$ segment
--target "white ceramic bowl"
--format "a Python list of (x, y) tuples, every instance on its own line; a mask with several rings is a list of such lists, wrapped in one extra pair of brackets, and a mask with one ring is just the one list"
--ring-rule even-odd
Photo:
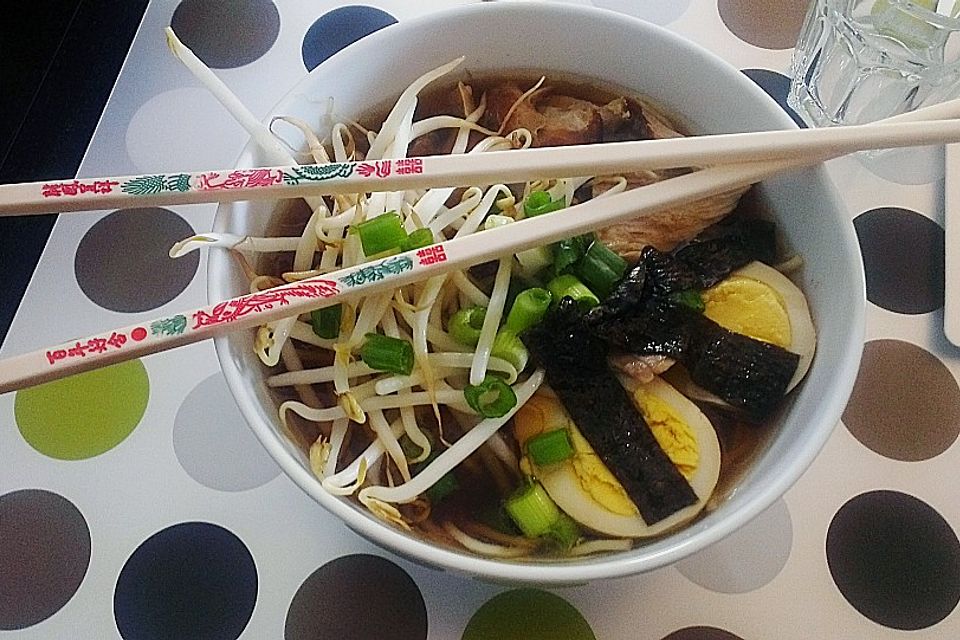
[[(862, 266), (853, 228), (823, 168), (816, 168), (769, 180), (759, 190), (787, 243), (804, 257), (803, 283), (818, 331), (818, 352), (805, 382), (794, 392), (782, 418), (752, 464), (712, 512), (683, 529), (629, 551), (569, 561), (515, 562), (486, 559), (436, 546), (384, 524), (353, 503), (327, 494), (311, 473), (305, 456), (283, 436), (248, 331), (218, 338), (216, 347), (224, 375), (247, 421), (270, 454), (303, 490), (354, 530), (383, 547), (420, 562), (492, 580), (546, 585), (566, 584), (647, 571), (672, 563), (730, 534), (767, 508), (799, 478), (825, 443), (841, 415), (856, 375), (862, 346), (865, 299)], [(572, 73), (595, 78), (650, 96), (698, 134), (795, 128), (787, 114), (746, 76), (705, 50), (659, 27), (615, 13), (566, 5), (499, 3), (471, 5), (390, 26), (348, 47), (319, 66), (280, 101), (272, 113), (297, 116), (318, 127), (328, 97), (334, 97), (337, 114), (358, 115), (388, 103), (423, 72), (464, 54), (466, 68), (475, 71), (530, 69)], [(263, 203), (223, 204), (215, 218), (215, 231), (245, 234), (263, 234), (271, 206)], [(222, 252), (209, 256), (209, 299), (222, 300), (245, 291), (236, 263)], [(268, 164), (252, 142), (244, 151), (237, 166)]]

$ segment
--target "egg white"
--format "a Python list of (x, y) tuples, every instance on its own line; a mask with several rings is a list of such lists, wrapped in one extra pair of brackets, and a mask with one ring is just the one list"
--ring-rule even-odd
[(777, 270), (759, 261), (755, 261), (730, 274), (754, 279), (765, 284), (777, 292), (782, 298), (790, 324), (791, 334), (791, 343), (784, 348), (800, 356), (799, 361), (794, 375), (786, 388), (789, 393), (805, 376), (812, 362), (816, 345), (816, 333), (806, 298), (800, 289), (788, 278)]
[[(623, 515), (612, 512), (596, 501), (582, 489), (572, 463), (570, 461), (544, 468), (534, 468), (537, 476), (550, 496), (562, 510), (581, 524), (603, 534), (620, 537), (640, 538), (658, 535), (693, 518), (701, 511), (716, 487), (720, 469), (720, 445), (712, 425), (703, 413), (691, 402), (666, 382), (656, 377), (651, 382), (643, 384), (645, 388), (671, 406), (694, 434), (699, 450), (699, 464), (689, 482), (698, 498), (697, 502), (652, 525), (646, 523), (640, 515)], [(634, 381), (622, 379), (631, 395), (639, 384)]]

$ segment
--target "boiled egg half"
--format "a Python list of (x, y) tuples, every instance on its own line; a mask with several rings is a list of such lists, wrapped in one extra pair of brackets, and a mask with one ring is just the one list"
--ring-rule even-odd
[(548, 390), (539, 391), (517, 413), (514, 420), (514, 432), (522, 448), (528, 439), (546, 431), (565, 428), (569, 430), (574, 450), (573, 456), (557, 464), (537, 466), (526, 456), (521, 464), (539, 480), (559, 508), (585, 527), (610, 536), (637, 538), (656, 536), (695, 517), (703, 508), (716, 486), (720, 469), (720, 446), (715, 432), (709, 421), (696, 406), (659, 377), (641, 385), (624, 377), (623, 381), (660, 445), (690, 484), (698, 499), (695, 503), (654, 524), (647, 524), (622, 486), (577, 428), (559, 400)]

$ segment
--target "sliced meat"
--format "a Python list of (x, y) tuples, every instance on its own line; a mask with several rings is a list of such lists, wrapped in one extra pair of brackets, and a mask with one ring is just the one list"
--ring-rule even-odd
[(642, 249), (650, 245), (661, 251), (671, 251), (678, 245), (695, 236), (733, 211), (746, 188), (737, 188), (687, 205), (640, 216), (599, 230), (597, 235), (607, 246), (630, 262), (638, 261)]
[(640, 104), (623, 97), (619, 97), (602, 106), (600, 112), (603, 128), (603, 142), (613, 142), (650, 139), (654, 137)]
[(457, 129), (440, 129), (418, 137), (412, 141), (408, 147), (407, 157), (419, 157), (445, 154), (449, 154), (453, 148), (457, 133)]
[[(533, 146), (544, 147), (596, 143), (602, 141), (603, 127), (600, 109), (592, 103), (563, 95), (549, 95), (536, 102), (536, 113), (540, 115), (542, 123), (536, 130), (530, 129), (534, 136)], [(526, 124), (519, 123), (513, 128), (522, 127), (529, 128)], [(530, 120), (531, 125), (536, 120)]]
[(522, 128), (529, 130), (533, 137), (533, 146), (538, 147), (595, 143), (602, 141), (603, 125), (599, 107), (590, 102), (542, 89), (535, 92), (518, 104), (524, 90), (514, 83), (502, 83), (487, 90), (487, 109), (483, 118), (484, 125), (491, 129), (507, 131)]
[[(545, 88), (536, 91), (518, 103), (524, 91), (517, 83), (506, 82), (487, 89), (487, 110), (482, 120), (485, 127), (498, 131), (506, 118), (505, 131), (523, 127), (531, 132), (535, 147), (644, 139), (682, 137), (682, 133), (654, 108), (645, 108), (635, 101), (622, 97), (614, 99), (601, 106)], [(740, 196), (747, 190), (738, 188), (691, 204), (646, 215), (602, 229), (598, 233), (601, 240), (614, 251), (629, 261), (636, 262), (644, 247), (652, 246), (662, 251), (670, 251), (726, 216), (737, 206)], [(688, 173), (693, 169), (639, 171), (624, 175), (629, 190)], [(592, 196), (597, 196), (616, 184), (616, 177), (598, 177), (593, 181)]]
[(623, 373), (642, 384), (649, 383), (654, 377), (667, 371), (675, 362), (672, 358), (660, 354), (642, 356), (631, 354), (618, 354), (608, 358), (610, 364), (614, 369)]

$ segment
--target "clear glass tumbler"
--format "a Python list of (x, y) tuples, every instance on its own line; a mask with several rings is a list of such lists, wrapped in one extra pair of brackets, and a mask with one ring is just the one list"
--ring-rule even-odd
[(880, 119), (960, 96), (960, 18), (960, 0), (812, 0), (792, 61), (792, 81), (787, 103), (811, 126), (826, 126), (838, 124), (858, 124)]

